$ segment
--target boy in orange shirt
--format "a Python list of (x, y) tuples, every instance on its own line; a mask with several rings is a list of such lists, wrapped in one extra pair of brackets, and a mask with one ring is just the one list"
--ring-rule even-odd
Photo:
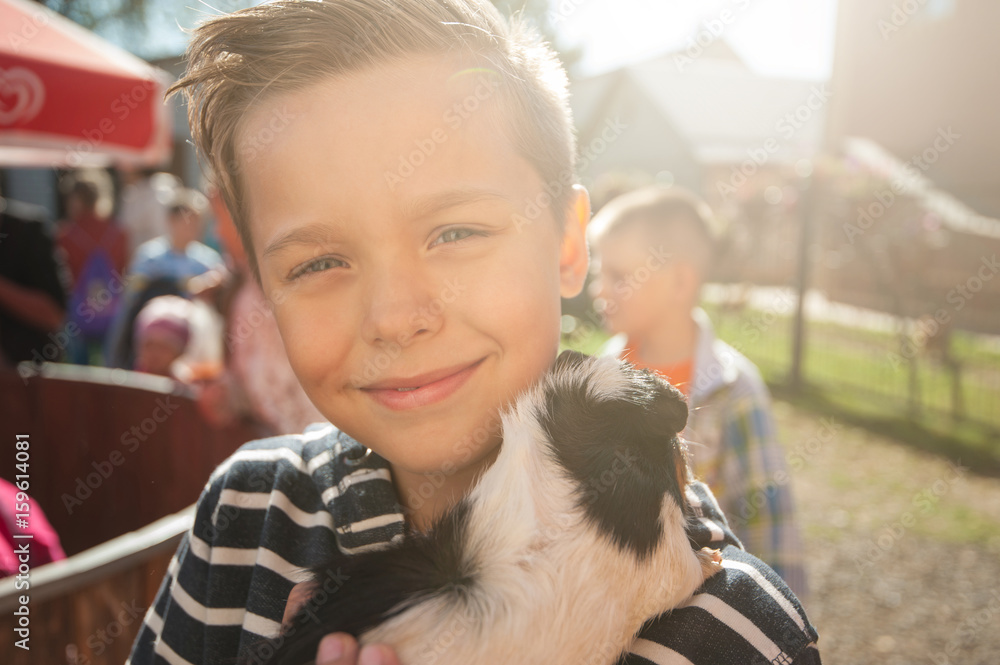
[(801, 540), (794, 512), (784, 454), (777, 441), (768, 391), (756, 367), (733, 347), (716, 338), (706, 313), (698, 307), (701, 286), (713, 262), (714, 234), (711, 210), (687, 190), (654, 186), (642, 188), (612, 200), (595, 215), (589, 233), (600, 263), (600, 288), (605, 326), (615, 334), (602, 351), (620, 356), (639, 366), (657, 370), (688, 396), (690, 415), (684, 437), (693, 443), (691, 450), (695, 475), (710, 486), (733, 529), (746, 548), (774, 568), (801, 599), (807, 593)]

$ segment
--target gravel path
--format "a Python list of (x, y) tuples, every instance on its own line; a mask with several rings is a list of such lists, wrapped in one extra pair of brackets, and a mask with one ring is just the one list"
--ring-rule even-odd
[(821, 418), (779, 402), (774, 404), (782, 441), (794, 471), (793, 487), (805, 538), (811, 590), (805, 606), (820, 635), (820, 649), (826, 665), (910, 665), (919, 663), (989, 665), (1000, 664), (1000, 480), (982, 477), (949, 461), (922, 453), (893, 440), (833, 421), (824, 424)]

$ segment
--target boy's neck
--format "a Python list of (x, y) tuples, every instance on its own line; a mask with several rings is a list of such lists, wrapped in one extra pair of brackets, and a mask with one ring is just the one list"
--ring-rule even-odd
[(189, 242), (183, 242), (172, 237), (168, 236), (170, 248), (176, 253), (181, 254), (185, 254), (188, 247), (191, 243)]
[(451, 473), (438, 472), (427, 474), (410, 473), (392, 466), (392, 476), (397, 494), (411, 529), (419, 531), (428, 531), (435, 521), (469, 492), (475, 483), (480, 473), (484, 471), (495, 461), (500, 449), (498, 444), (485, 458), (477, 463)]
[(637, 356), (637, 360), (646, 365), (663, 367), (677, 364), (693, 358), (696, 349), (698, 330), (692, 313), (690, 309), (677, 316), (664, 316), (649, 334), (627, 340)]

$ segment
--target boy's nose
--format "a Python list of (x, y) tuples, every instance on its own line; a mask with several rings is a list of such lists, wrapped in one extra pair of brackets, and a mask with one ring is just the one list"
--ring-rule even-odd
[(397, 260), (393, 265), (386, 265), (372, 277), (368, 291), (367, 310), (361, 333), (366, 342), (377, 345), (397, 344), (405, 347), (417, 337), (431, 334), (440, 328), (446, 304), (442, 298), (435, 296), (435, 280), (412, 265)]

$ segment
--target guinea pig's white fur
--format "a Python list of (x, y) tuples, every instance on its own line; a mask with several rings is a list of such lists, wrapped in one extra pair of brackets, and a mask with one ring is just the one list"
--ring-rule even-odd
[[(683, 500), (686, 468), (678, 436), (688, 412), (678, 392), (663, 381), (611, 358), (593, 358), (567, 352), (560, 357), (553, 371), (502, 415), (504, 440), (497, 458), (463, 501), (451, 530), (458, 542), (443, 541), (451, 552), (442, 556), (459, 570), (444, 584), (438, 569), (425, 589), (399, 600), (389, 618), (360, 633), (360, 642), (393, 645), (404, 665), (492, 663), (496, 665), (614, 663), (627, 648), (644, 622), (683, 603), (719, 566), (708, 551), (693, 550), (685, 531)], [(643, 453), (610, 450), (617, 431), (633, 430), (662, 438), (646, 445), (674, 447), (668, 454), (654, 453), (676, 487), (652, 498), (653, 512), (631, 514), (631, 505), (622, 505), (639, 484), (637, 474), (657, 485)], [(648, 424), (612, 423), (593, 429), (586, 421), (598, 406), (616, 414), (621, 403), (623, 417), (661, 419)], [(590, 440), (553, 442), (551, 432), (560, 422), (572, 431), (575, 421)], [(584, 446), (602, 446), (599, 468), (587, 457), (576, 468), (565, 456), (587, 450)], [(671, 416), (656, 415), (655, 405), (674, 400), (659, 410)], [(616, 520), (626, 523), (624, 530), (609, 527)], [(442, 544), (431, 542), (430, 556)], [(339, 628), (330, 624), (318, 636)], [(332, 602), (348, 601), (338, 592)], [(641, 540), (651, 533), (654, 538), (643, 546)], [(562, 411), (553, 421), (552, 408)], [(650, 523), (626, 524), (643, 518)]]

